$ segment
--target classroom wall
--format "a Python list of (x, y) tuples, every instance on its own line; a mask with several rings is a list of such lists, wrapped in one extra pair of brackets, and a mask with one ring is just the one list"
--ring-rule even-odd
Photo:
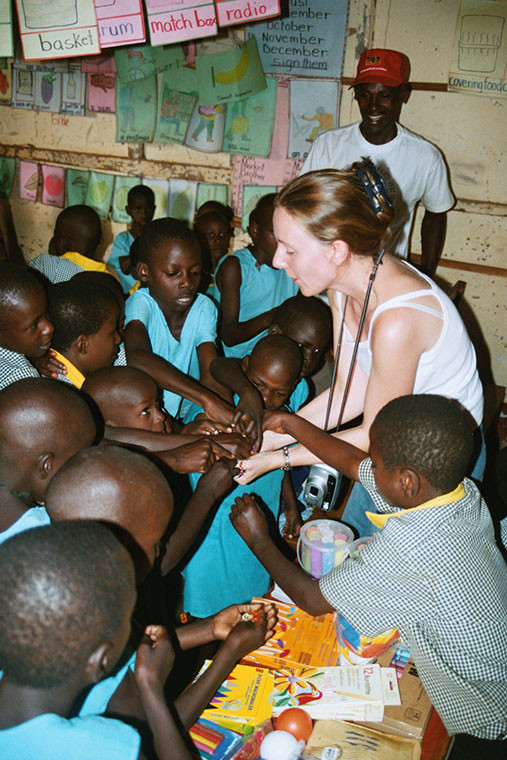
[[(505, 230), (504, 175), (502, 144), (504, 130), (502, 100), (450, 93), (445, 90), (459, 0), (351, 0), (344, 69), (345, 82), (354, 76), (357, 59), (365, 47), (387, 47), (404, 51), (411, 61), (414, 90), (402, 112), (401, 123), (439, 145), (448, 162), (457, 203), (448, 216), (448, 228), (442, 263), (436, 274), (442, 283), (452, 284), (459, 278), (467, 282), (462, 313), (478, 349), (483, 376), (499, 384), (507, 385), (507, 371), (504, 326), (506, 322), (506, 271), (502, 255)], [(231, 183), (231, 157), (227, 154), (204, 154), (181, 146), (127, 145), (115, 143), (115, 117), (106, 113), (80, 117), (23, 111), (0, 106), (2, 137), (0, 153), (37, 161), (137, 176), (164, 177), (182, 177), (208, 183)], [(17, 199), (16, 182), (11, 197), (16, 228), (27, 260), (46, 250), (58, 209)], [(345, 125), (357, 120), (359, 113), (348, 85), (344, 83), (339, 124)], [(109, 252), (114, 235), (125, 228), (109, 220), (104, 225), (103, 248)], [(210, 40), (206, 45), (223, 47), (242, 41), (242, 30), (236, 27), (233, 40)], [(422, 210), (417, 215), (412, 241), (412, 252), (420, 253), (419, 230)], [(245, 243), (245, 235), (237, 230), (236, 247)]]

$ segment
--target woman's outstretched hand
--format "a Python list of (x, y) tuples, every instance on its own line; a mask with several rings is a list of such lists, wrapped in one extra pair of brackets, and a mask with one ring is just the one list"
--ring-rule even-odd
[(240, 472), (233, 478), (236, 482), (242, 485), (246, 485), (257, 478), (269, 471), (276, 469), (276, 465), (272, 463), (272, 457), (271, 452), (268, 452), (255, 455), (247, 459), (237, 461), (237, 468)]

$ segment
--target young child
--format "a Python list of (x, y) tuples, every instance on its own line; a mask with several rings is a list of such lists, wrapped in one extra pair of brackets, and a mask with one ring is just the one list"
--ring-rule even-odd
[(36, 257), (29, 262), (29, 266), (43, 275), (49, 282), (54, 283), (66, 281), (82, 270), (108, 272), (117, 276), (114, 270), (102, 260), (102, 253), (97, 250), (102, 236), (102, 232), (100, 218), (94, 209), (85, 205), (75, 205), (62, 210), (56, 220), (53, 236), (49, 246), (49, 252)]
[[(106, 716), (92, 715), (71, 718), (73, 705), (83, 689), (99, 681), (115, 666), (129, 638), (131, 616), (136, 596), (132, 561), (127, 551), (107, 527), (94, 522), (77, 521), (42, 527), (16, 536), (0, 547), (0, 570), (3, 580), (0, 591), (0, 658), (4, 672), (0, 684), (0, 754), (6, 758), (52, 760), (88, 757), (105, 760), (140, 757), (141, 736), (137, 730), (126, 723)], [(134, 674), (140, 700), (153, 736), (154, 747), (159, 759), (184, 760), (191, 758), (164, 700), (163, 684), (172, 668), (174, 653), (165, 629), (159, 626), (148, 626), (137, 654)]]
[[(368, 513), (370, 518), (380, 529), (355, 560), (347, 559), (318, 582), (283, 557), (270, 539), (264, 517), (250, 496), (237, 501), (230, 518), (241, 536), (275, 580), (298, 605), (315, 616), (338, 609), (360, 632), (370, 637), (396, 627), (409, 648), (426, 691), (450, 733), (461, 735), (457, 743), (470, 748), (468, 757), (496, 757), (507, 731), (507, 649), (506, 566), (495, 544), (490, 514), (474, 482), (464, 477), (473, 451), (473, 435), (465, 412), (456, 401), (435, 395), (412, 395), (391, 400), (377, 415), (370, 430), (370, 457), (345, 442), (327, 434), (295, 415), (273, 415), (268, 423), (271, 428), (292, 435), (323, 460), (350, 477), (361, 481), (371, 494), (379, 514)], [(281, 463), (281, 452), (271, 452)]]
[(273, 232), (273, 204), (274, 194), (268, 194), (261, 198), (250, 216), (248, 231), (253, 243), (246, 248), (232, 253), (221, 259), (217, 266), (215, 276), (222, 316), (221, 335), (225, 356), (242, 357), (248, 354), (259, 339), (267, 334), (267, 330), (273, 318), (276, 307), (288, 298), (295, 295), (298, 288), (285, 272), (272, 268), (272, 262), (277, 244)]
[[(81, 452), (70, 460), (53, 480), (47, 496), (47, 508), (52, 521), (91, 519), (103, 521), (123, 531), (135, 563), (137, 582), (144, 578), (165, 545), (162, 570), (167, 573), (188, 549), (205, 514), (230, 484), (230, 470), (221, 463), (203, 477), (175, 532), (167, 539), (167, 527), (173, 515), (173, 498), (166, 480), (156, 466), (142, 455), (119, 447), (107, 446)], [(187, 729), (193, 724), (230, 671), (237, 660), (269, 638), (276, 619), (274, 606), (266, 606), (256, 625), (241, 623), (243, 613), (261, 609), (258, 605), (235, 605), (220, 611), (208, 619), (176, 628), (175, 632), (179, 647), (184, 650), (217, 640), (223, 641), (211, 666), (201, 679), (174, 701), (182, 725)], [(84, 701), (80, 714), (104, 712), (109, 703), (109, 712), (125, 712), (120, 701), (122, 692), (130, 693), (133, 685), (131, 671), (133, 658), (111, 678), (93, 688)]]
[(43, 506), (37, 506), (44, 502), (46, 491), (53, 476), (65, 461), (83, 448), (91, 446), (96, 439), (97, 431), (90, 409), (84, 400), (73, 389), (42, 378), (26, 378), (12, 384), (0, 391), (0, 543), (20, 531), (50, 522)]
[(40, 358), (48, 352), (53, 334), (53, 327), (47, 315), (47, 300), (44, 288), (35, 275), (17, 264), (7, 261), (0, 261), (0, 390), (16, 380), (28, 377), (39, 377), (39, 373), (29, 361)]
[(126, 304), (125, 344), (128, 364), (139, 368), (151, 375), (159, 387), (164, 389), (164, 406), (171, 415), (177, 417), (183, 397), (202, 406), (211, 419), (229, 424), (232, 417), (232, 407), (217, 394), (226, 392), (213, 380), (209, 372), (209, 365), (216, 356), (216, 308), (212, 301), (198, 292), (202, 269), (201, 254), (195, 234), (183, 222), (173, 219), (158, 219), (147, 225), (140, 238), (141, 245), (137, 270), (141, 281), (146, 283), (147, 288), (138, 290), (130, 296)]
[[(225, 603), (244, 602), (256, 595), (262, 596), (269, 589), (269, 576), (258, 561), (249, 554), (232, 528), (229, 519), (230, 508), (235, 498), (247, 492), (241, 487), (237, 487), (223, 499), (197, 550), (183, 570), (185, 582), (183, 608), (196, 617), (204, 617), (215, 612)], [(281, 409), (288, 400), (295, 410), (305, 401), (307, 389), (298, 384), (302, 362), (301, 352), (293, 341), (283, 335), (264, 337), (254, 348), (251, 355), (244, 358), (242, 364), (248, 379), (257, 389), (263, 400), (265, 408), (271, 410)], [(279, 469), (255, 481), (255, 492), (264, 502), (267, 509), (276, 520), (278, 515), (281, 492), (285, 503), (294, 506), (295, 498), (289, 477), (285, 479), (283, 469)], [(194, 488), (198, 480), (198, 475), (191, 475), (190, 479)]]
[(128, 230), (120, 233), (115, 237), (108, 263), (115, 268), (125, 293), (129, 293), (130, 289), (138, 282), (132, 273), (132, 264), (130, 258), (130, 251), (132, 243), (139, 238), (146, 225), (152, 221), (155, 210), (155, 197), (152, 189), (145, 185), (136, 185), (128, 191), (126, 211), (133, 221)]
[(214, 281), (214, 275), (218, 262), (228, 253), (232, 231), (230, 224), (224, 213), (217, 211), (209, 211), (200, 214), (195, 218), (194, 228), (197, 232), (202, 242), (201, 246), (203, 253), (204, 270), (201, 285), (201, 292), (205, 292), (212, 297), (216, 296)]
[(73, 280), (51, 286), (49, 290), (49, 314), (55, 329), (52, 341), (52, 351), (54, 358), (65, 366), (67, 374), (59, 374), (57, 379), (69, 382), (80, 389), (87, 374), (103, 367), (111, 366), (118, 355), (118, 349), (121, 339), (119, 332), (120, 309), (115, 295), (106, 287), (72, 279)]

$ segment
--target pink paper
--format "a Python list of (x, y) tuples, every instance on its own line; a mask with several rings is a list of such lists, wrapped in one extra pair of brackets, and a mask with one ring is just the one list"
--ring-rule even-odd
[(281, 187), (299, 174), (303, 161), (288, 159), (283, 160), (242, 155), (234, 155), (232, 159), (233, 163), (232, 192), (232, 206), (237, 214), (241, 214), (242, 206), (243, 185), (249, 185), (272, 186)]
[(148, 26), (152, 45), (166, 44), (184, 40), (216, 35), (217, 29), (214, 0), (176, 0), (172, 2), (165, 0), (145, 0), (148, 16)]
[(39, 176), (38, 165), (37, 163), (20, 160), (19, 165), (19, 198), (31, 201), (36, 201), (39, 183)]
[(279, 0), (262, 0), (262, 2), (256, 2), (253, 0), (215, 0), (218, 23), (220, 27), (248, 23), (261, 19), (269, 18), (280, 15), (280, 4)]
[(95, 73), (97, 74), (87, 73), (87, 106), (89, 111), (98, 112), (115, 113), (115, 76), (110, 73)]
[(110, 73), (115, 74), (117, 71), (113, 52), (109, 52), (81, 60), (81, 66), (82, 71), (88, 73)]
[(63, 207), (64, 205), (65, 170), (61, 167), (50, 166), (42, 165), (42, 203), (48, 205), (59, 207)]
[(141, 0), (94, 0), (98, 24), (100, 43), (102, 48), (144, 42), (146, 38)]
[(284, 160), (287, 159), (289, 131), (289, 87), (288, 82), (279, 80), (277, 86), (275, 116), (272, 137), (271, 150), (269, 156), (270, 159), (280, 159)]

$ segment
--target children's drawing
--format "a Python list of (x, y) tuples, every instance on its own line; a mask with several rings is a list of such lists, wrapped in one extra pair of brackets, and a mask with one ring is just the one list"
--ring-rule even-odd
[(28, 200), (33, 202), (36, 201), (39, 183), (39, 172), (37, 163), (25, 161), (19, 161), (19, 196), (21, 199)]
[(156, 178), (143, 178), (142, 184), (151, 188), (155, 197), (155, 208), (154, 219), (165, 217), (169, 215), (169, 180), (165, 180)]
[(43, 165), (41, 168), (42, 172), (42, 204), (49, 205), (61, 208), (64, 206), (64, 184), (65, 170), (61, 167)]
[(115, 78), (114, 74), (108, 73), (87, 73), (87, 106), (90, 111), (99, 112), (115, 113), (116, 108), (115, 103)]
[(50, 111), (56, 113), (60, 112), (61, 102), (61, 96), (62, 74), (57, 72), (53, 72), (35, 71), (35, 87), (34, 108), (44, 111)]
[(135, 81), (124, 83), (118, 82), (116, 88), (116, 122), (117, 126), (116, 137), (117, 142), (140, 141), (151, 141), (154, 135), (156, 119), (156, 78), (152, 76), (139, 81)]
[(15, 159), (7, 157), (0, 157), (0, 197), (8, 197), (11, 191), (14, 179), (15, 171)]
[(228, 105), (224, 141), (222, 150), (226, 152), (241, 153), (266, 157), (270, 153), (271, 138), (274, 121), (277, 87), (275, 78), (266, 78), (267, 86), (264, 90), (248, 98), (234, 101)]
[(12, 107), (29, 109), (33, 108), (35, 93), (35, 72), (29, 68), (15, 63), (12, 67), (12, 74), (13, 78), (12, 85)]
[(185, 139), (184, 144), (194, 149), (206, 152), (218, 152), (222, 148), (225, 125), (225, 106), (219, 104), (211, 105), (205, 105), (197, 101), (194, 107)]
[(5, 2), (0, 4), (0, 57), (12, 57), (14, 53), (12, 27), (12, 7), (10, 2)]
[[(305, 158), (308, 154), (312, 143), (316, 137), (328, 129), (334, 128), (337, 123), (339, 84), (333, 81), (312, 79), (312, 81), (292, 80), (290, 84), (290, 121), (289, 144), (289, 158)], [(312, 110), (308, 111), (309, 102)]]
[(155, 67), (153, 49), (148, 45), (130, 46), (119, 50), (115, 50), (114, 55), (115, 62), (119, 78), (121, 82), (126, 82), (135, 81), (155, 74)]
[(93, 0), (33, 0), (16, 0), (23, 52), (25, 61), (64, 58), (96, 54), (100, 52), (100, 46), (95, 7)]
[(8, 62), (4, 68), (0, 67), (0, 104), (5, 105), (10, 105), (12, 97), (12, 67)]
[(501, 45), (505, 20), (502, 16), (488, 15), (474, 15), (463, 15), (461, 22), (461, 29), (459, 43), (459, 68), (463, 71), (492, 73), (495, 69), (499, 50)]
[(172, 77), (170, 73), (164, 73), (159, 78), (157, 124), (154, 141), (181, 143), (182, 145), (196, 100), (195, 96), (187, 95), (171, 88)]
[(186, 221), (190, 223), (193, 221), (195, 208), (197, 189), (197, 182), (180, 179), (170, 179), (169, 182), (170, 191), (169, 196), (169, 216)]
[(246, 231), (249, 223), (249, 217), (261, 197), (267, 194), (276, 192), (277, 190), (276, 186), (247, 185), (243, 187), (242, 208), (242, 218), (241, 225), (243, 230)]
[(136, 177), (116, 176), (114, 180), (114, 187), (112, 201), (112, 219), (116, 222), (127, 224), (131, 223), (131, 216), (125, 211), (128, 201), (128, 192), (133, 187), (141, 184), (141, 177)]
[(225, 205), (228, 203), (228, 190), (227, 185), (199, 183), (197, 189), (196, 204), (196, 208), (200, 208), (205, 202), (212, 200), (219, 202)]
[(40, 29), (53, 28), (57, 26), (63, 27), (76, 25), (78, 20), (78, 13), (77, 0), (53, 0), (50, 7), (44, 0), (17, 0), (18, 9), (22, 11), (23, 17), (25, 24), (28, 29)]
[(91, 171), (85, 201), (86, 205), (94, 208), (101, 219), (107, 219), (112, 197), (114, 181), (114, 176), (108, 174)]
[(266, 88), (266, 82), (259, 56), (256, 39), (252, 37), (248, 42), (238, 48), (225, 52), (196, 56), (196, 69), (198, 77), (199, 95), (202, 102), (213, 103), (226, 103), (230, 101), (247, 97), (257, 93)]
[(66, 173), (66, 185), (67, 205), (69, 206), (81, 204), (85, 204), (90, 175), (90, 171), (68, 169)]
[(85, 107), (86, 81), (86, 75), (78, 70), (72, 69), (67, 73), (61, 74), (62, 82), (61, 107), (61, 112), (73, 115), (84, 115)]

